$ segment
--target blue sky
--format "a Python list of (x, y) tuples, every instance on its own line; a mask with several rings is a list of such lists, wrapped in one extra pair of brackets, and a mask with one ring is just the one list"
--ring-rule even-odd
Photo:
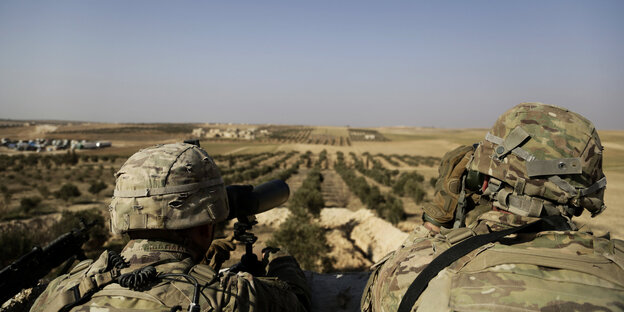
[(120, 122), (226, 122), (374, 126), (489, 127), (502, 112), (523, 101), (539, 101), (563, 106), (587, 116), (600, 129), (623, 129), (624, 108), (624, 1), (213, 1), (80, 1), (0, 1), (0, 118), (25, 119), (58, 119)]

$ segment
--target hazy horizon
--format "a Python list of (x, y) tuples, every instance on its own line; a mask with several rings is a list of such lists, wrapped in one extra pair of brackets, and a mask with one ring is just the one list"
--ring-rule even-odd
[[(358, 126), (346, 124), (344, 125), (330, 125), (308, 124), (278, 123), (243, 123), (221, 122), (217, 121), (213, 122), (196, 122), (192, 121), (184, 122), (169, 122), (165, 121), (159, 122), (120, 122), (102, 121), (80, 120), (45, 119), (22, 119), (0, 118), (0, 122), (6, 121), (7, 122), (33, 122), (45, 124), (56, 123), (82, 123), (105, 124), (119, 124), (138, 125), (161, 124), (190, 124), (207, 125), (211, 124), (218, 125), (247, 125), (251, 126), (258, 125), (288, 126), (321, 127), (338, 127), (361, 128), (413, 128), (436, 129), (450, 130), (457, 129), (468, 129), (485, 130), (489, 127), (471, 127), (465, 128), (449, 127), (419, 126), (397, 125), (364, 126)], [(610, 129), (598, 129), (601, 130), (612, 130)]]
[(521, 102), (537, 101), (566, 107), (587, 117), (600, 129), (623, 129), (624, 67), (624, 1), (534, 1), (512, 2), (478, 1), (416, 2), (324, 1), (297, 3), (283, 1), (251, 2), (83, 1), (54, 1), (40, 2), (4, 1), (0, 3), (0, 118), (26, 120), (35, 119), (130, 123), (170, 122), (327, 125), (361, 127), (403, 126), (445, 128), (488, 128), (502, 112)]

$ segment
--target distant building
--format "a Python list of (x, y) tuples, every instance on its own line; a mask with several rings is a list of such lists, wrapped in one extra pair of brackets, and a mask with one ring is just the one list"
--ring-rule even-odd
[[(246, 130), (235, 128), (229, 128), (224, 130), (216, 128), (212, 128), (207, 131), (203, 136), (206, 138), (218, 138), (237, 139), (254, 140), (256, 137), (256, 128), (244, 129)], [(192, 132), (195, 134), (197, 129)]]
[(207, 133), (205, 135), (206, 138), (217, 138), (221, 137), (221, 131), (220, 129), (212, 128), (214, 129), (209, 129)]
[(197, 137), (203, 137), (206, 133), (206, 131), (202, 128), (197, 128), (192, 130), (192, 136)]

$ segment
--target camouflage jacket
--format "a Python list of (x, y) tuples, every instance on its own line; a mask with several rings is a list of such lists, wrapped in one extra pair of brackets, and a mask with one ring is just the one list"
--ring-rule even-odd
[[(271, 257), (267, 275), (273, 277), (256, 278), (248, 273), (226, 273), (220, 277), (207, 265), (193, 263), (188, 250), (176, 244), (147, 240), (134, 240), (129, 242), (121, 254), (131, 266), (123, 269), (120, 273), (127, 273), (148, 265), (154, 266), (159, 273), (186, 273), (198, 280), (201, 291), (199, 301), (201, 311), (305, 311), (309, 304), (309, 292), (303, 273), (294, 258), (282, 255)], [(53, 280), (31, 308), (31, 312), (46, 311), (57, 311), (67, 303), (69, 299), (74, 300), (73, 291), (67, 291), (77, 284), (81, 294), (88, 292), (90, 286), (93, 294), (85, 297), (83, 304), (75, 306), (71, 311), (138, 311), (142, 310), (159, 311), (173, 311), (172, 307), (179, 306), (186, 311), (193, 295), (194, 286), (183, 279), (169, 280), (159, 279), (145, 291), (134, 291), (112, 282), (107, 283), (108, 252), (104, 252), (95, 262), (89, 260), (79, 263), (70, 273)], [(101, 284), (105, 287), (92, 287)]]
[[(471, 252), (441, 271), (428, 285), (411, 311), (617, 311), (624, 311), (624, 241), (599, 238), (589, 233), (574, 231), (545, 231), (537, 233), (514, 234), (506, 237), (499, 242), (487, 244)], [(364, 291), (362, 301), (362, 311), (396, 311), (406, 290), (420, 272), (438, 255), (452, 246), (474, 235), (482, 234), (528, 223), (536, 219), (493, 211), (481, 215), (470, 227), (450, 230), (434, 236), (422, 227), (417, 228), (406, 240), (401, 247), (373, 266), (373, 272)]]

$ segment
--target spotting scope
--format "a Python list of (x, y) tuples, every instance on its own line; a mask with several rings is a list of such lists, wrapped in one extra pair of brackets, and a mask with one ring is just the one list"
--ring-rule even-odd
[(267, 211), (284, 203), (288, 200), (290, 192), (289, 187), (283, 180), (273, 180), (256, 186), (248, 185), (230, 185), (226, 187), (229, 207), (229, 211), (228, 220), (254, 215)]

